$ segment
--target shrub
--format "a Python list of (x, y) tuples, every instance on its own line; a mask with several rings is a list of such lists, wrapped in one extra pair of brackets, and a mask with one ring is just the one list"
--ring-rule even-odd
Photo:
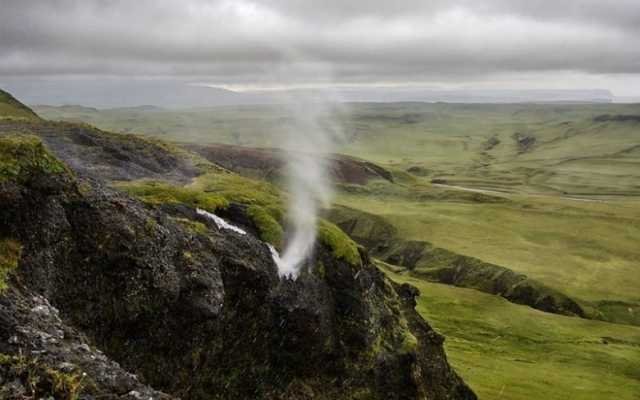
[(68, 172), (66, 166), (49, 153), (38, 137), (27, 135), (14, 135), (8, 136), (0, 137), (0, 182), (7, 180), (12, 180), (23, 181), (27, 180), (32, 176), (41, 173), (59, 174)]

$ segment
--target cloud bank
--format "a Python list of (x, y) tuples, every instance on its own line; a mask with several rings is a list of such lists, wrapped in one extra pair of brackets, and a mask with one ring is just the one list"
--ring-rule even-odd
[[(280, 49), (289, 48), (304, 56), (309, 65), (299, 71), (312, 71), (330, 64), (337, 82), (345, 84), (396, 84), (458, 82), (493, 82), (521, 76), (555, 79), (557, 75), (606, 77), (594, 83), (630, 77), (637, 80), (640, 69), (640, 3), (636, 0), (569, 0), (558, 2), (539, 0), (439, 1), (401, 0), (391, 1), (369, 0), (315, 2), (290, 0), (221, 1), (113, 0), (52, 0), (46, 1), (0, 0), (0, 78), (89, 76), (166, 77), (229, 85), (268, 85), (264, 78), (285, 61)], [(292, 84), (323, 84), (313, 73), (290, 76)]]

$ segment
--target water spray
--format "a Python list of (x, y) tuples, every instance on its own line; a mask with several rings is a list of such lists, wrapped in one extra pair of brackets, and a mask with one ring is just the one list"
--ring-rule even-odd
[[(323, 207), (329, 207), (332, 196), (329, 158), (341, 136), (342, 131), (335, 112), (338, 104), (337, 97), (328, 89), (311, 92), (284, 92), (279, 99), (286, 108), (292, 122), (283, 127), (286, 139), (282, 146), (286, 151), (286, 185), (289, 196), (287, 213), (286, 242), (282, 256), (276, 260), (280, 276), (296, 278), (313, 251), (317, 235), (318, 214)], [(305, 65), (293, 64), (287, 66), (287, 74), (300, 74)], [(313, 65), (315, 75), (321, 72), (327, 78), (326, 68)], [(310, 74), (309, 70), (304, 70), (301, 74)]]

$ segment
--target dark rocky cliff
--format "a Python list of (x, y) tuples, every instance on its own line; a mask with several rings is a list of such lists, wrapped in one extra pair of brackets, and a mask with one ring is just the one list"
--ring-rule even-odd
[[(337, 258), (320, 243), (304, 274), (296, 281), (279, 278), (266, 244), (252, 235), (241, 235), (218, 228), (186, 205), (167, 207), (146, 205), (103, 184), (99, 172), (126, 171), (119, 162), (146, 166), (135, 173), (169, 174), (171, 179), (185, 178), (198, 172), (191, 160), (185, 164), (161, 153), (167, 148), (122, 143), (123, 138), (107, 136), (88, 128), (63, 125), (75, 132), (66, 149), (62, 144), (70, 137), (62, 132), (55, 136), (55, 124), (4, 122), (13, 129), (0, 129), (0, 233), (3, 289), (0, 293), (0, 398), (47, 397), (72, 398), (297, 399), (475, 399), (474, 395), (448, 364), (442, 347), (443, 339), (414, 311), (415, 288), (393, 284), (361, 252), (361, 263), (353, 264)], [(54, 158), (36, 138), (24, 136), (28, 131), (42, 138), (67, 165)], [(91, 154), (71, 151), (80, 145), (91, 147)], [(86, 133), (91, 141), (76, 139)], [(195, 230), (184, 220), (198, 225)]]

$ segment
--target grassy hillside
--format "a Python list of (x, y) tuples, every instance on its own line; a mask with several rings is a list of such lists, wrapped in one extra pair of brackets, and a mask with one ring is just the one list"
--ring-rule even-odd
[(578, 300), (592, 317), (620, 322), (640, 324), (640, 275), (638, 271), (640, 256), (637, 245), (640, 241), (640, 203), (636, 200), (623, 200), (603, 202), (588, 202), (553, 196), (502, 195), (503, 201), (493, 201), (483, 198), (453, 197), (464, 192), (423, 185), (409, 190), (386, 193), (378, 188), (370, 192), (340, 193), (336, 199), (336, 203), (383, 217), (398, 230), (398, 236), (408, 240), (424, 240), (457, 253), (475, 257), (525, 274)]
[(0, 119), (4, 118), (25, 119), (31, 120), (38, 119), (38, 116), (28, 107), (21, 103), (8, 93), (0, 89)]

